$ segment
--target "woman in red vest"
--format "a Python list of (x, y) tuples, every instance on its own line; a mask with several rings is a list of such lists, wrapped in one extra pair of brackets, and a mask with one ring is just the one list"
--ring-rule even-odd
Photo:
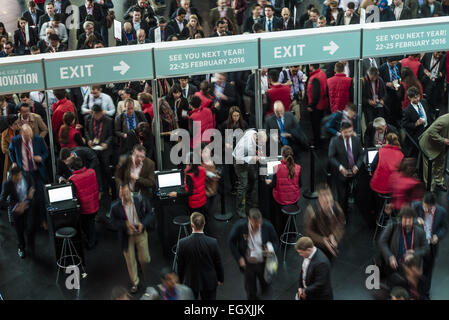
[(290, 146), (283, 146), (281, 150), (282, 159), (280, 164), (275, 167), (273, 178), (272, 180), (266, 180), (267, 184), (273, 187), (273, 195), (275, 208), (273, 217), (272, 218), (274, 227), (279, 235), (282, 234), (287, 218), (281, 211), (282, 206), (298, 204), (297, 203), (300, 197), (300, 177), (301, 165), (295, 164), (293, 150)]
[(81, 133), (79, 129), (79, 125), (75, 124), (76, 119), (73, 112), (66, 112), (63, 117), (63, 124), (60, 128), (59, 133), (59, 140), (61, 148), (68, 148), (70, 149), (79, 146), (84, 146), (85, 144), (84, 140), (81, 135)]
[(411, 69), (407, 67), (403, 67), (401, 71), (401, 81), (400, 86), (398, 90), (398, 96), (402, 101), (401, 105), (403, 110), (410, 104), (410, 100), (407, 96), (407, 92), (408, 88), (415, 87), (419, 89), (421, 94), (421, 97), (423, 97), (423, 89), (421, 84)]
[[(389, 133), (386, 137), (386, 142), (375, 157), (371, 165), (372, 172), (374, 172), (373, 176), (370, 182), (370, 186), (373, 191), (379, 194), (388, 194), (389, 190), (389, 179), (393, 172), (397, 171), (404, 156), (401, 150), (398, 136), (394, 133)], [(383, 203), (383, 199), (374, 194), (374, 200), (375, 206), (373, 214), (377, 214)]]
[(392, 173), (389, 180), (388, 194), (389, 192), (392, 197), (392, 209), (399, 211), (404, 206), (410, 206), (411, 201), (419, 200), (421, 199), (424, 191), (424, 186), (420, 180), (415, 177), (416, 165), (416, 158), (403, 158), (399, 166), (398, 171)]

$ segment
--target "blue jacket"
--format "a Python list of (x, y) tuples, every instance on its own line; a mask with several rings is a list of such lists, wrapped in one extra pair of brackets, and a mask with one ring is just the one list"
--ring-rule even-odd
[[(39, 172), (44, 182), (46, 181), (46, 174), (45, 161), (49, 155), (48, 150), (43, 138), (35, 134), (32, 139), (33, 150), (34, 156), (39, 156), (43, 159), (41, 163), (36, 163)], [(17, 163), (18, 167), (22, 168), (22, 136), (17, 134), (12, 140), (9, 146), (9, 153), (10, 159), (12, 163)]]
[[(343, 117), (343, 111), (339, 111), (334, 113), (329, 117), (329, 118), (325, 125), (326, 131), (333, 136), (337, 135), (337, 134), (340, 130)], [(354, 131), (357, 132), (358, 128), (359, 116), (357, 115), (353, 122)]]

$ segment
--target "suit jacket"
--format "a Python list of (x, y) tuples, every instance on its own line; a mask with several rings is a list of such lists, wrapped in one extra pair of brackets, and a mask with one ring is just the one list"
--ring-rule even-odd
[[(218, 37), (221, 36), (217, 33), (219, 32), (214, 31), (216, 32), (214, 32), (208, 37)], [(232, 32), (228, 31), (226, 31), (226, 36), (231, 36), (233, 35)]]
[[(108, 116), (104, 116), (102, 122), (103, 120), (103, 125), (99, 139), (100, 143), (104, 143), (108, 145), (108, 147), (109, 148), (105, 149), (110, 151), (112, 147), (113, 137), (113, 128), (114, 124), (112, 119)], [(94, 128), (94, 121), (93, 116), (89, 115), (86, 122), (87, 123), (87, 127), (85, 131), (86, 139), (87, 141), (94, 140), (96, 136), (95, 137)], [(96, 129), (99, 130), (99, 128)]]
[[(273, 16), (272, 19), (272, 26), (271, 30), (274, 31), (276, 31), (283, 30), (282, 26), (282, 22), (283, 22), (282, 18), (276, 17), (278, 16)], [(266, 17), (262, 17), (260, 21), (262, 25), (264, 32), (265, 30), (267, 21)]]
[[(128, 249), (128, 243), (129, 237), (126, 225), (127, 217), (120, 199), (114, 201), (111, 205), (110, 214), (112, 221), (113, 225), (118, 229), (118, 233), (119, 241), (121, 245), (121, 250), (126, 252)], [(156, 218), (152, 214), (152, 208), (151, 204), (145, 197), (137, 196), (132, 196), (138, 217), (145, 229), (151, 224), (153, 219)]]
[[(403, 111), (402, 122), (402, 126), (412, 137), (418, 144), (418, 139), (425, 130), (424, 124), (421, 124), (418, 126), (415, 125), (416, 122), (420, 117), (412, 105), (408, 105)], [(429, 126), (431, 122), (430, 112), (428, 106), (427, 102), (424, 100), (420, 100), (426, 114), (428, 125)]]
[[(342, 165), (346, 169), (351, 169), (349, 166), (349, 162), (344, 140), (342, 136), (336, 136), (331, 139), (329, 147), (329, 159), (330, 163), (339, 179), (343, 180), (347, 179), (339, 172), (339, 166)], [(352, 147), (352, 151), (355, 164), (360, 172), (363, 163), (364, 153), (362, 148), (361, 141), (359, 137), (352, 136), (351, 139)]]
[[(412, 13), (411, 9), (404, 4), (399, 19), (400, 21), (410, 19), (412, 19)], [(393, 12), (394, 17), (396, 18), (394, 10), (395, 10), (395, 7), (393, 3), (391, 6), (392, 13)]]
[[(383, 231), (380, 236), (378, 243), (381, 253), (384, 259), (385, 263), (389, 264), (389, 258), (392, 256), (396, 257), (398, 253), (399, 249), (399, 241), (402, 236), (402, 230), (400, 220), (394, 219), (389, 222), (387, 226)], [(413, 249), (418, 257), (421, 258), (427, 255), (429, 248), (425, 232), (422, 227), (415, 223), (414, 224), (414, 245)]]
[(313, 27), (313, 23), (310, 19), (308, 20), (304, 23), (304, 29), (313, 28), (315, 27)]
[[(77, 49), (78, 50), (84, 48), (85, 40), (86, 42), (87, 37), (86, 33), (82, 33), (82, 34), (78, 36)], [(94, 34), (97, 39), (98, 40), (103, 41), (103, 40), (100, 34), (94, 31)], [(122, 36), (122, 42), (123, 40), (123, 34)], [(126, 37), (125, 38), (126, 40)]]
[[(129, 130), (126, 116), (126, 112), (124, 112), (116, 116), (114, 124), (115, 132), (116, 136), (120, 138), (124, 138), (124, 134), (128, 133)], [(140, 111), (134, 111), (135, 113), (135, 117), (136, 127), (141, 122), (146, 122), (146, 119), (144, 113)]]
[[(203, 24), (203, 20), (200, 14), (199, 10), (193, 7), (190, 7), (190, 11), (191, 15), (196, 15), (198, 18), (200, 26), (201, 25)], [(175, 19), (176, 17), (176, 11), (175, 11), (171, 14), (170, 19)]]
[[(284, 112), (284, 126), (285, 132), (292, 134), (291, 138), (287, 138), (289, 145), (296, 151), (298, 144), (303, 146), (307, 146), (307, 140), (304, 134), (301, 129), (299, 124), (294, 115), (290, 112)], [(270, 135), (270, 129), (279, 130), (278, 133), (279, 134), (277, 144), (278, 142), (278, 149), (279, 155), (282, 146), (280, 136), (280, 130), (278, 122), (275, 113), (266, 119), (265, 124), (265, 128)], [(293, 152), (296, 154), (298, 152)]]
[(437, 1), (434, 2), (434, 8), (433, 15), (431, 15), (430, 10), (430, 6), (426, 1), (423, 5), (421, 9), (421, 17), (426, 18), (435, 16), (441, 16), (445, 15), (441, 3)]
[[(189, 83), (188, 86), (189, 86), (187, 92), (187, 97), (184, 98), (188, 98), (187, 99), (193, 95), (200, 90), (194, 85), (195, 84)], [(182, 95), (184, 89), (181, 88)]]
[(50, 19), (49, 15), (45, 13), (46, 14), (41, 15), (39, 19), (38, 27), (38, 31), (40, 32), (43, 24), (50, 21)]
[(306, 300), (333, 300), (333, 293), (331, 285), (331, 268), (330, 263), (328, 259), (324, 253), (318, 248), (316, 248), (316, 252), (312, 258), (309, 265), (307, 269), (307, 273), (304, 278), (303, 270), (301, 268), (299, 280), (299, 288), (304, 288), (303, 280), (304, 280), (307, 288), (305, 290)]
[(224, 282), (224, 269), (221, 261), (220, 252), (217, 240), (202, 233), (192, 233), (191, 235), (180, 240), (178, 252), (178, 274), (181, 283), (184, 283), (195, 292), (203, 291), (210, 291), (215, 290), (217, 286), (217, 282)]
[[(220, 105), (220, 109), (217, 111), (216, 116), (216, 123), (220, 123), (227, 119), (229, 112), (228, 112), (231, 107), (234, 106), (237, 100), (237, 92), (235, 86), (228, 82), (226, 82), (223, 94), (229, 98), (225, 101), (221, 101)], [(214, 93), (215, 87), (215, 83), (212, 83), (211, 88), (211, 92)]]
[[(437, 204), (436, 207), (435, 213), (431, 230), (432, 235), (436, 234), (439, 240), (438, 243), (443, 239), (446, 234), (448, 226), (447, 217), (447, 213), (445, 209), (441, 206)], [(417, 216), (425, 220), (424, 210), (421, 201), (416, 201), (411, 203), (411, 207), (417, 212)]]
[(184, 40), (188, 38), (189, 36), (189, 30), (186, 26), (188, 22), (184, 18), (184, 23), (183, 21), (184, 27), (182, 31), (181, 32), (175, 18), (168, 23), (166, 27), (167, 29), (167, 38), (172, 35), (177, 34), (179, 35), (180, 39), (180, 40)]
[[(8, 207), (8, 211), (9, 221), (14, 222), (14, 217), (13, 210), (16, 205), (20, 202), (19, 199), (16, 188), (13, 182), (9, 179), (3, 183), (2, 190), (0, 197), (0, 207)], [(34, 182), (32, 176), (28, 172), (22, 171), (23, 178), (25, 179), (27, 186), (27, 192), (29, 192), (30, 188), (34, 186)]]
[[(137, 39), (136, 32), (133, 27), (131, 31), (132, 35), (132, 40), (129, 41), (127, 37), (126, 36), (124, 29), (122, 29), (122, 31), (121, 40), (117, 40), (117, 46), (132, 44), (130, 43)], [(84, 36), (84, 40), (86, 39)], [(80, 44), (80, 42), (77, 43)]]
[[(432, 67), (435, 67), (432, 64), (431, 66), (433, 53), (426, 53), (421, 60), (421, 63), (424, 69), (426, 69), (429, 71), (431, 71)], [(442, 80), (443, 80), (444, 76), (446, 72), (446, 68), (445, 68), (447, 56), (443, 54), (439, 61), (438, 72), (439, 74), (440, 72), (443, 74), (443, 78), (438, 78)]]
[[(248, 246), (248, 219), (241, 219), (235, 223), (231, 231), (228, 239), (228, 243), (230, 247), (232, 255), (237, 262), (242, 256), (247, 262)], [(268, 220), (264, 219), (261, 228), (261, 233), (262, 243), (265, 247), (267, 242), (271, 242), (276, 252), (279, 245), (279, 239), (273, 226)]]
[(431, 158), (435, 158), (443, 152), (447, 152), (447, 147), (444, 143), (444, 139), (449, 139), (449, 114), (444, 114), (436, 119), (419, 138), (419, 145), (421, 149), (427, 156)]
[[(337, 17), (337, 25), (344, 25), (345, 19), (345, 13), (344, 11), (340, 11)], [(359, 24), (360, 22), (360, 16), (356, 13), (354, 12), (351, 18), (350, 23), (351, 24)]]
[[(42, 158), (42, 162), (38, 163), (36, 162), (37, 169), (41, 177), (43, 182), (47, 181), (46, 176), (45, 162), (49, 154), (48, 150), (43, 138), (37, 135), (33, 135), (32, 142), (33, 152), (34, 156), (39, 156)], [(22, 159), (22, 135), (18, 135), (13, 138), (9, 147), (9, 153), (10, 159), (12, 163), (17, 163), (19, 168), (23, 168)]]
[[(154, 27), (149, 30), (148, 38), (150, 41), (150, 43), (154, 43), (155, 41), (155, 29), (158, 27)], [(165, 38), (163, 38), (162, 30), (161, 32), (161, 41), (166, 41), (169, 35), (167, 28), (165, 30)]]
[[(340, 16), (341, 15), (343, 14), (344, 16), (344, 11), (340, 8), (337, 9), (338, 12), (337, 17), (335, 20), (333, 18), (330, 7), (329, 6), (326, 10), (325, 15), (324, 15), (326, 18), (326, 22), (328, 26), (333, 26), (338, 25), (338, 20)], [(343, 25), (344, 23), (344, 18), (343, 20)], [(333, 21), (333, 25), (332, 23)]]
[[(139, 44), (137, 39), (131, 41), (127, 44), (130, 45), (135, 45)], [(151, 42), (147, 37), (144, 42), (145, 44), (147, 43), (151, 43)]]
[(16, 55), (24, 55), (27, 51), (29, 52), (31, 47), (37, 44), (39, 40), (38, 34), (37, 33), (36, 28), (28, 27), (29, 33), (29, 41), (27, 45), (26, 40), (20, 29), (15, 30), (14, 35), (14, 41), (15, 51)]
[(41, 10), (37, 8), (36, 7), (36, 11), (37, 23), (34, 23), (32, 16), (29, 10), (27, 10), (21, 15), (26, 19), (27, 19), (29, 26), (34, 26), (38, 28), (39, 28), (39, 23), (41, 15), (42, 16), (46, 14)]
[[(56, 49), (56, 52), (63, 52), (67, 50), (67, 48), (65, 44), (61, 43), (60, 44)], [(53, 51), (50, 51), (50, 46), (46, 47), (44, 51), (41, 53), (50, 53)]]
[(251, 12), (250, 16), (245, 19), (243, 23), (243, 28), (242, 33), (246, 33), (246, 32), (250, 33), (254, 33), (253, 32), (252, 28), (254, 24), (261, 21), (262, 19), (262, 17), (260, 17), (254, 21), (252, 14)]
[[(30, 112), (29, 117), (29, 123), (35, 135), (39, 135), (44, 138), (48, 133), (48, 128), (47, 126), (43, 121), (41, 116), (37, 114)], [(21, 120), (20, 115), (19, 114), (19, 122), (22, 126), (23, 122)]]
[(295, 26), (294, 21), (292, 17), (290, 17), (287, 22), (287, 27), (285, 27), (285, 22), (282, 18), (281, 28), (279, 29), (284, 30), (292, 30), (296, 29)]
[[(214, 29), (217, 21), (220, 20), (220, 14), (218, 10), (218, 7), (214, 8), (209, 11), (209, 25), (212, 31)], [(228, 7), (226, 12), (226, 16), (233, 24), (236, 30), (238, 29), (237, 21), (236, 18), (234, 10), (232, 8)]]
[[(375, 128), (373, 126), (373, 122), (369, 123), (366, 129), (364, 137), (364, 143), (366, 148), (375, 147), (375, 146), (373, 142), (376, 132)], [(387, 126), (385, 136), (390, 133), (394, 133), (398, 135), (399, 137), (399, 134), (397, 130), (394, 126), (387, 124)]]
[[(140, 24), (140, 28), (145, 30), (146, 38), (148, 38), (150, 27), (150, 26), (145, 20), (141, 20)], [(136, 30), (134, 28), (134, 23), (133, 25), (132, 19), (130, 19), (126, 21), (130, 23), (131, 23), (132, 28), (136, 35), (138, 30)], [(133, 39), (136, 40), (138, 39)]]
[[(103, 15), (103, 11), (101, 6), (97, 3), (94, 3), (93, 16), (93, 18), (95, 26), (95, 31), (99, 32), (99, 29), (102, 24), (105, 23), (105, 16)], [(87, 11), (85, 5), (81, 5), (83, 6), (79, 6), (79, 28), (77, 32), (78, 37), (83, 33), (84, 29), (83, 30), (83, 25), (86, 20), (87, 15)]]

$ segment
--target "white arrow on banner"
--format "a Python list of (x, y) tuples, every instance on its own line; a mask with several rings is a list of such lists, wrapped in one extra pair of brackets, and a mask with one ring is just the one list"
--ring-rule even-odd
[(331, 41), (330, 40), (329, 46), (323, 46), (323, 51), (329, 51), (330, 55), (333, 55), (339, 48), (339, 47), (335, 42)]
[(115, 66), (113, 67), (113, 71), (120, 71), (121, 75), (123, 75), (127, 73), (127, 72), (130, 68), (131, 67), (122, 60), (121, 62), (120, 60), (120, 64), (119, 66)]

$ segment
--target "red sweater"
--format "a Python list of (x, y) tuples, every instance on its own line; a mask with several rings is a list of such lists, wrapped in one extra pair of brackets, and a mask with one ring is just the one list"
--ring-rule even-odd
[[(203, 136), (206, 130), (214, 128), (214, 120), (212, 112), (209, 108), (200, 107), (200, 108), (190, 111), (190, 118), (192, 121), (189, 125), (193, 125), (193, 121), (194, 121), (199, 122), (200, 128), (199, 132), (194, 132), (194, 134), (191, 145), (194, 148), (199, 147), (202, 141), (210, 142), (210, 139), (204, 139)], [(194, 130), (194, 127), (190, 129)]]
[(92, 214), (98, 211), (99, 207), (99, 200), (98, 185), (95, 172), (93, 169), (86, 169), (86, 166), (81, 169), (73, 172), (72, 176), (69, 179), (75, 186), (76, 191), (78, 200), (79, 200), (81, 209), (80, 214)]
[(337, 73), (332, 78), (327, 79), (327, 83), (329, 95), (329, 101), (332, 114), (333, 113), (344, 110), (347, 104), (351, 100), (350, 93), (350, 89), (352, 78), (348, 77), (343, 73)]
[(421, 63), (418, 59), (413, 58), (412, 56), (408, 56), (408, 57), (403, 59), (400, 61), (401, 65), (401, 68), (408, 67), (410, 68), (417, 78), (418, 76), (418, 70)]
[(148, 114), (151, 118), (152, 121), (154, 116), (154, 111), (153, 104), (149, 103), (151, 104), (143, 104), (142, 107), (142, 111), (146, 114)]
[(392, 203), (395, 210), (400, 210), (404, 204), (409, 204), (415, 200), (420, 200), (422, 197), (422, 192), (418, 189), (414, 190), (419, 183), (420, 185), (420, 181), (412, 177), (410, 177), (396, 171), (391, 174), (389, 181), (389, 186), (388, 190), (392, 197)]
[[(206, 175), (205, 169), (199, 166), (199, 173), (196, 177), (193, 173), (186, 173), (188, 169), (187, 167), (184, 172), (191, 177), (193, 182), (193, 194), (188, 197), (188, 203), (190, 208), (194, 209), (199, 208), (206, 204), (207, 200), (205, 187)], [(187, 184), (186, 185), (186, 190), (189, 192)]]
[(390, 145), (385, 145), (379, 150), (378, 157), (379, 161), (377, 167), (371, 180), (370, 185), (371, 189), (377, 193), (386, 194), (389, 192), (388, 183), (389, 185), (389, 179), (393, 172), (397, 171), (398, 167), (404, 156), (399, 147)]
[(66, 98), (64, 98), (53, 104), (53, 113), (51, 119), (52, 127), (56, 143), (57, 142), (59, 141), (58, 136), (58, 135), (60, 128), (63, 124), (63, 115), (67, 112), (71, 112), (75, 113), (75, 108), (72, 102)]
[(278, 204), (283, 205), (287, 205), (296, 204), (300, 197), (299, 176), (301, 169), (300, 165), (295, 164), (295, 175), (291, 180), (289, 177), (289, 173), (286, 161), (282, 160), (280, 164), (275, 168), (276, 178), (276, 185), (273, 191), (273, 197)]
[(267, 90), (267, 94), (269, 98), (270, 102), (270, 107), (266, 114), (266, 116), (273, 114), (273, 107), (275, 102), (279, 100), (283, 103), (286, 112), (289, 111), (291, 102), (291, 90), (289, 86), (281, 84), (276, 84), (278, 85), (273, 85)]
[[(70, 149), (78, 146), (79, 145), (75, 142), (74, 137), (76, 134), (80, 134), (81, 136), (81, 132), (74, 127), (76, 126), (71, 126), (69, 130), (68, 138), (68, 142), (69, 143), (65, 144), (61, 142), (60, 143), (61, 148), (68, 148)], [(61, 135), (62, 127), (61, 125), (58, 136), (59, 138)]]

